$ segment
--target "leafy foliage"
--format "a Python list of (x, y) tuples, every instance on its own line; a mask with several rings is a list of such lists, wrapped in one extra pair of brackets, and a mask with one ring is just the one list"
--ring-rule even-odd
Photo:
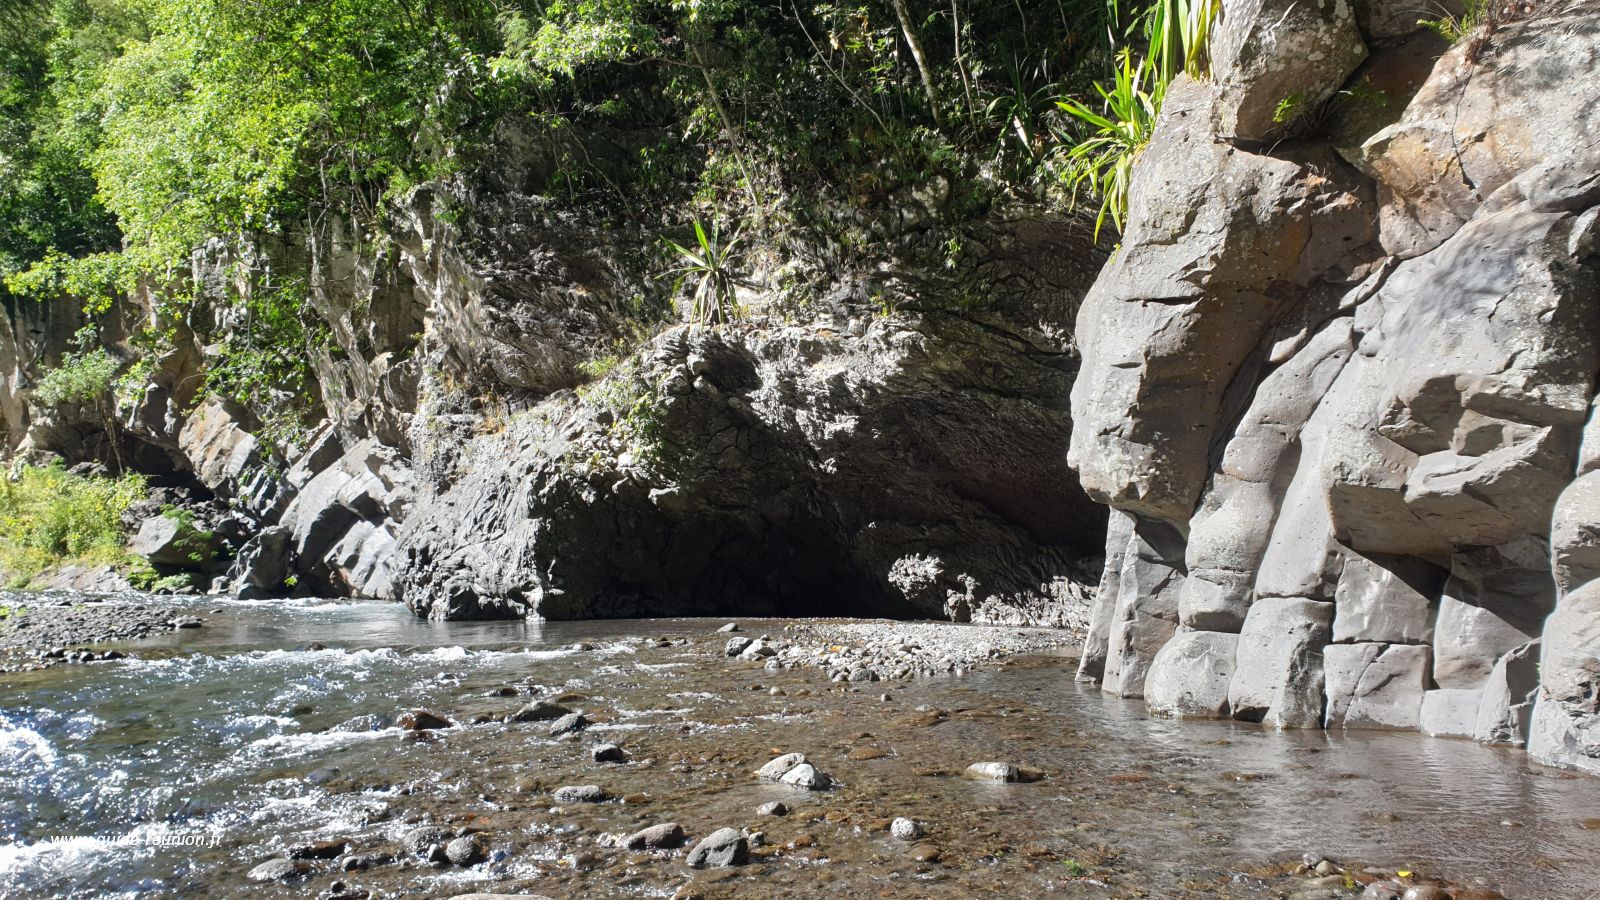
[(45, 467), (23, 467), (10, 479), (0, 478), (0, 578), (9, 586), (25, 586), (45, 570), (65, 564), (101, 565), (126, 563), (125, 538), (120, 518), (130, 505), (146, 495), (146, 484), (140, 475), (126, 475), (116, 479), (75, 476), (56, 465)]
[[(1181, 73), (1202, 78), (1209, 64), (1208, 47), (1211, 29), (1221, 11), (1221, 0), (1157, 0), (1134, 16), (1125, 34), (1125, 45), (1116, 50), (1110, 85), (1098, 83), (1093, 86), (1102, 100), (1099, 110), (1075, 99), (1063, 99), (1059, 105), (1067, 115), (1087, 127), (1087, 134), (1066, 146), (1064, 175), (1076, 196), (1087, 187), (1099, 200), (1096, 237), (1109, 216), (1120, 233), (1126, 216), (1133, 165), (1150, 141), (1170, 82)], [(1113, 21), (1120, 21), (1123, 15), (1117, 0), (1108, 0)]]
[(33, 392), (33, 400), (46, 406), (59, 406), (69, 404), (92, 405), (103, 399), (112, 388), (119, 367), (117, 361), (101, 348), (77, 353), (69, 353), (59, 366), (46, 372), (40, 379)]
[(1442, 10), (1441, 16), (1436, 19), (1422, 18), (1416, 23), (1433, 31), (1450, 44), (1455, 44), (1486, 21), (1490, 12), (1491, 0), (1465, 0), (1462, 13), (1458, 16)]

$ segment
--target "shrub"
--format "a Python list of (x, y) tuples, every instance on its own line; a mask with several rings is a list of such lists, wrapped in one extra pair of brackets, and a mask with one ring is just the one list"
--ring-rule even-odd
[(688, 282), (693, 282), (691, 297), (691, 320), (703, 324), (715, 324), (733, 319), (737, 311), (736, 289), (738, 284), (732, 265), (732, 256), (739, 239), (737, 234), (725, 241), (721, 239), (719, 230), (714, 223), (709, 232), (697, 218), (693, 223), (697, 246), (690, 248), (665, 238), (663, 242), (678, 255), (681, 264), (669, 273), (678, 276), (673, 288), (674, 295)]
[(82, 404), (96, 404), (112, 387), (119, 365), (105, 350), (97, 349), (78, 353), (67, 353), (61, 365), (44, 373), (33, 392), (33, 399), (43, 406), (58, 406), (71, 403)]
[(117, 478), (85, 477), (70, 474), (58, 465), (21, 468), (12, 479), (0, 479), (0, 578), (8, 585), (21, 588), (48, 569), (67, 564), (122, 565), (127, 562), (122, 516), (129, 506), (147, 494), (144, 478), (134, 473)]

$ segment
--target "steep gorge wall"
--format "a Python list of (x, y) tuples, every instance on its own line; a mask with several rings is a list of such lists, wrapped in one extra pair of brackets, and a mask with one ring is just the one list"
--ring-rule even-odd
[(1387, 727), (1527, 745), (1539, 760), (1600, 772), (1600, 632), (1595, 474), (1600, 429), (1593, 411), (1600, 342), (1595, 223), (1600, 214), (1600, 4), (1583, 2), (1497, 8), (1487, 24), (1450, 47), (1417, 27), (1406, 3), (1227, 2), (1208, 80), (1174, 83), (1151, 144), (1137, 163), (1124, 242), (1081, 307), (1077, 337), (1085, 359), (1073, 393), (1072, 463), (1090, 494), (1113, 508), (1105, 572), (1079, 677), (1170, 715), (1238, 718), (1285, 727)]

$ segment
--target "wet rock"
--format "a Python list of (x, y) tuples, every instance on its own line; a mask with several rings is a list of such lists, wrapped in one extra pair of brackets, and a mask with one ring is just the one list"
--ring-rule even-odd
[(1398, 882), (1386, 881), (1377, 881), (1368, 884), (1361, 894), (1361, 900), (1400, 900), (1404, 888)]
[(197, 617), (179, 617), (172, 620), (171, 625), (174, 629), (196, 629), (203, 626), (203, 621)]
[(521, 723), (540, 721), (555, 720), (571, 714), (572, 710), (559, 704), (543, 701), (536, 701), (526, 705), (512, 715), (511, 721)]
[(253, 867), (247, 875), (250, 880), (258, 882), (273, 882), (293, 880), (308, 871), (305, 863), (293, 860), (280, 858), (268, 860)]
[(725, 646), (725, 655), (728, 657), (738, 657), (754, 643), (752, 639), (743, 637), (736, 637), (728, 640)]
[(591, 723), (583, 714), (575, 712), (563, 716), (553, 722), (548, 734), (553, 737), (576, 732), (588, 727)]
[(1451, 896), (1450, 892), (1439, 886), (1430, 884), (1408, 886), (1402, 896), (1402, 900), (1450, 900)]
[(789, 811), (789, 807), (781, 801), (774, 801), (763, 804), (756, 809), (757, 816), (771, 816), (780, 817), (788, 815)]
[(745, 836), (733, 828), (722, 828), (712, 833), (697, 843), (687, 856), (686, 863), (692, 868), (724, 867), (743, 865), (749, 861), (749, 846)]
[(780, 778), (781, 783), (806, 790), (817, 791), (825, 790), (832, 786), (833, 782), (830, 776), (808, 763), (801, 763), (786, 771)]
[(448, 829), (438, 826), (419, 826), (407, 830), (400, 836), (400, 844), (408, 852), (414, 854), (424, 854), (431, 846), (447, 844), (452, 838), (452, 832)]
[(482, 847), (477, 838), (470, 836), (462, 836), (449, 841), (444, 847), (445, 856), (451, 864), (462, 867), (473, 865), (482, 859), (484, 855)]
[(781, 780), (785, 774), (805, 762), (805, 756), (800, 753), (787, 753), (774, 758), (759, 768), (755, 774), (760, 780), (774, 782)]
[(627, 760), (628, 754), (616, 744), (607, 743), (597, 745), (591, 749), (592, 759), (596, 762), (613, 762), (620, 763)]
[(924, 836), (925, 830), (920, 823), (906, 817), (898, 817), (890, 824), (890, 834), (897, 839), (904, 841), (912, 841)]
[(334, 859), (340, 857), (345, 851), (348, 845), (346, 841), (340, 840), (322, 840), (296, 846), (290, 849), (289, 858), (299, 860), (322, 859)]
[(1000, 762), (981, 762), (969, 765), (964, 772), (964, 777), (974, 780), (1002, 783), (1013, 783), (1022, 781), (1022, 773), (1019, 767), (1012, 764)]
[(397, 720), (397, 727), (409, 731), (421, 731), (443, 729), (454, 727), (450, 720), (426, 710), (415, 710), (402, 714)]
[(1144, 685), (1146, 703), (1151, 712), (1178, 717), (1216, 718), (1227, 714), (1229, 686), (1235, 672), (1235, 650), (1239, 635), (1205, 631), (1178, 633), (1163, 646), (1154, 659)]
[(556, 802), (565, 804), (576, 803), (595, 803), (604, 802), (611, 799), (611, 795), (597, 785), (560, 786), (553, 792), (552, 797)]
[(935, 863), (941, 860), (942, 854), (939, 848), (930, 844), (919, 844), (914, 846), (908, 851), (908, 855), (915, 861), (927, 863)]
[(629, 849), (666, 849), (676, 847), (685, 841), (685, 833), (681, 826), (676, 823), (664, 823), (648, 827), (632, 834), (624, 840), (624, 846)]

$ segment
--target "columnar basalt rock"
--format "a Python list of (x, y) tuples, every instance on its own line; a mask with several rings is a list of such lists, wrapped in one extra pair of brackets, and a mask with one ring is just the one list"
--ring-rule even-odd
[[(1295, 5), (1306, 30), (1270, 2), (1228, 4), (1214, 48), (1214, 80), (1175, 83), (1151, 144), (1136, 165), (1124, 243), (1080, 310), (1081, 376), (1073, 392), (1073, 462), (1091, 495), (1115, 509), (1107, 559), (1122, 577), (1103, 578), (1081, 674), (1166, 715), (1232, 716), (1284, 727), (1403, 728), (1528, 746), (1538, 760), (1600, 771), (1594, 578), (1600, 571), (1599, 434), (1591, 414), (1600, 364), (1600, 260), (1593, 240), (1600, 211), (1599, 89), (1588, 75), (1600, 55), (1600, 5), (1589, 0), (1496, 14), (1491, 23), (1448, 48), (1368, 3), (1352, 17), (1344, 3)], [(1324, 133), (1300, 123), (1263, 121), (1264, 96), (1354, 97), (1371, 85), (1409, 83), (1394, 49), (1430, 46), (1438, 61), (1410, 96), (1389, 97), (1390, 117), (1329, 112)], [(1153, 555), (1130, 535), (1159, 521), (1172, 542)], [(1128, 621), (1158, 621), (1171, 610), (1176, 621), (1127, 640)], [(1159, 555), (1171, 577), (1139, 576)], [(1333, 147), (1355, 168), (1323, 155)]]

